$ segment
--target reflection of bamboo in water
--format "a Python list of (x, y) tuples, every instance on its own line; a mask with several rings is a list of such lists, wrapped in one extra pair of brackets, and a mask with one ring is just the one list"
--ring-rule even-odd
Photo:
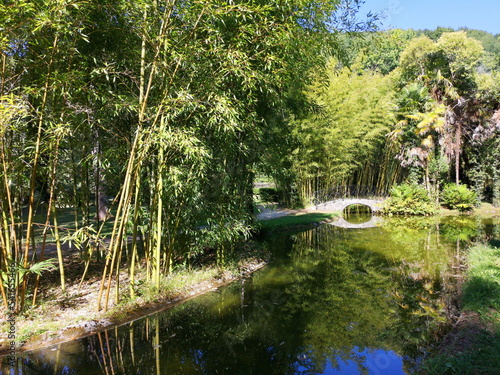
[[(301, 241), (304, 245), (308, 246), (312, 246), (314, 242), (313, 233), (315, 231), (309, 231), (311, 230), (303, 232), (297, 234), (297, 239)], [(299, 249), (302, 251), (303, 249), (304, 248)]]
[(132, 364), (135, 366), (135, 356), (134, 337), (134, 333), (133, 324), (131, 321), (129, 331), (130, 349), (131, 351)]
[(101, 368), (101, 372), (104, 372), (104, 368), (102, 364), (98, 353), (94, 345), (90, 345), (89, 347), (89, 351), (94, 355), (100, 368)]
[[(109, 375), (109, 373), (106, 358), (104, 347), (101, 334), (99, 331), (97, 334), (98, 335), (100, 350), (102, 358), (102, 363), (101, 367), (104, 368), (106, 375)], [(99, 353), (96, 353), (99, 364), (101, 364), (100, 357), (98, 354)]]
[[(99, 341), (100, 349), (102, 356), (103, 365), (104, 369), (106, 375), (110, 374), (109, 368), (111, 370), (111, 374), (115, 375), (114, 374), (114, 367), (112, 357), (112, 353), (110, 347), (109, 341), (108, 331), (105, 331), (104, 334), (106, 342), (106, 349), (104, 346), (101, 333), (97, 333)], [(97, 356), (98, 361), (100, 364), (99, 357), (99, 356)], [(109, 360), (106, 359), (106, 356), (108, 356)]]
[(112, 352), (110, 348), (110, 342), (108, 334), (108, 330), (104, 332), (106, 340), (106, 345), (107, 351), (109, 358), (109, 364), (111, 371), (112, 374), (114, 375), (114, 366), (112, 356)]
[(118, 326), (114, 328), (116, 343), (115, 349), (116, 351), (116, 356), (121, 372), (125, 373), (125, 370), (123, 358), (123, 352), (121, 342), (118, 333)]
[(240, 284), (241, 285), (240, 292), (240, 321), (243, 323), (245, 323), (245, 313), (244, 315), (245, 309), (245, 278), (243, 277)]
[(160, 375), (161, 372), (160, 367), (160, 333), (159, 320), (157, 316), (154, 323), (155, 325), (155, 335), (153, 343), (154, 347), (156, 364), (156, 371), (157, 375)]
[[(421, 276), (424, 277), (429, 278), (429, 276), (434, 270), (430, 269), (432, 264), (431, 259), (431, 255), (432, 233), (432, 227), (430, 227), (427, 232), (425, 247), (425, 255), (426, 259), (425, 264), (426, 267), (422, 267)], [(427, 272), (425, 272), (425, 269), (427, 269)], [(437, 276), (439, 275), (434, 275)]]
[(61, 345), (60, 344), (56, 346), (58, 347), (57, 348), (56, 357), (54, 369), (54, 375), (56, 375), (58, 371), (58, 367), (60, 358), (60, 349)]

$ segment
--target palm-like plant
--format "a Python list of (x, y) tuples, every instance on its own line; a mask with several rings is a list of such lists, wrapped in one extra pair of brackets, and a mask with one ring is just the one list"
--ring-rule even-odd
[[(22, 257), (18, 262), (11, 262), (8, 269), (4, 270), (0, 270), (0, 278), (3, 286), (7, 286), (9, 296), (16, 296), (19, 291), (19, 287), (23, 284), (30, 275), (36, 275), (40, 276), (42, 273), (56, 270), (55, 259), (47, 259), (33, 264), (27, 267), (24, 266), (25, 263)], [(14, 309), (15, 313), (19, 312), (22, 306), (22, 302), (15, 298)], [(8, 304), (7, 300), (4, 300), (6, 307)]]
[(397, 121), (393, 131), (389, 135), (392, 139), (400, 144), (401, 150), (398, 156), (403, 166), (415, 165), (424, 169), (426, 187), (430, 190), (429, 167), (429, 163), (436, 150), (436, 146), (440, 141), (445, 129), (445, 121), (446, 107), (434, 101), (427, 88), (417, 83), (414, 83), (404, 87), (396, 101), (396, 106), (393, 113)]

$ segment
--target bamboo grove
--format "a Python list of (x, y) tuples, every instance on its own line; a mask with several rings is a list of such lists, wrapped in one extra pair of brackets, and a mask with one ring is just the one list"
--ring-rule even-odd
[(257, 172), (273, 177), (286, 205), (304, 204), (318, 191), (336, 185), (374, 185), (381, 191), (410, 177), (436, 186), (446, 179), (475, 183), (475, 189), (486, 198), (500, 199), (500, 170), (498, 150), (499, 57), (498, 40), (473, 31), (455, 33), (400, 31), (374, 33), (376, 15), (360, 21), (356, 13), (360, 1), (275, 0), (271, 1), (153, 0), (6, 0), (0, 6), (0, 274), (0, 288), (5, 307), (17, 313), (37, 303), (47, 270), (58, 275), (61, 291), (67, 290), (65, 249), (76, 246), (83, 271), (79, 280), (81, 286), (94, 266), (100, 271), (100, 289), (95, 308), (102, 311), (125, 294), (134, 299), (138, 286), (145, 283), (157, 289), (176, 265), (190, 263), (196, 256), (212, 250), (218, 264), (223, 264), (236, 239), (249, 237), (253, 223), (253, 184)]
[(336, 58), (330, 59), (325, 71), (317, 73), (312, 84), (308, 85), (306, 94), (315, 109), (291, 122), (291, 131), (295, 140), (288, 158), (297, 182), (296, 191), (300, 201), (307, 202), (319, 191), (324, 191), (339, 185), (370, 185), (382, 194), (395, 184), (406, 182), (423, 184), (434, 197), (446, 182), (469, 185), (481, 199), (498, 205), (500, 201), (499, 106), (500, 43), (498, 37), (486, 32), (465, 29), (457, 31), (439, 28), (434, 31), (395, 30), (379, 33), (364, 34), (365, 38), (358, 49), (352, 49), (348, 65)]
[[(37, 302), (45, 271), (58, 269), (61, 289), (66, 290), (63, 249), (70, 244), (79, 248), (84, 278), (95, 260), (103, 267), (97, 309), (107, 309), (111, 298), (118, 300), (124, 289), (133, 297), (137, 283), (146, 282), (158, 287), (163, 276), (170, 272), (175, 262), (185, 262), (206, 248), (216, 249), (217, 261), (221, 264), (234, 239), (248, 236), (253, 218), (252, 199), (253, 178), (276, 128), (293, 109), (289, 102), (299, 102), (309, 69), (340, 49), (339, 35), (347, 29), (370, 28), (370, 21), (362, 25), (353, 19), (358, 2), (342, 1), (306, 1), (112, 0), (11, 0), (0, 4), (0, 141), (1, 287), (4, 305), (16, 313)], [(147, 280), (135, 280), (138, 266), (145, 272)], [(120, 271), (128, 268), (127, 285), (122, 285)], [(7, 275), (15, 275), (13, 286)], [(64, 215), (66, 225), (59, 225)]]

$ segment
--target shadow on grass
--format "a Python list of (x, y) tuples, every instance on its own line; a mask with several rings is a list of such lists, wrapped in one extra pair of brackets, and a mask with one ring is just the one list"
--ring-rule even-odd
[[(462, 302), (464, 310), (471, 310), (480, 312), (485, 309), (491, 308), (500, 309), (500, 285), (497, 281), (478, 276), (472, 276), (466, 283), (463, 289)], [(487, 267), (488, 271), (497, 272), (500, 274), (500, 267), (490, 266)]]
[(299, 229), (304, 226), (304, 229), (313, 228), (316, 224), (333, 220), (335, 218), (339, 217), (339, 213), (310, 213), (306, 214), (291, 216), (283, 216), (278, 218), (266, 220), (260, 222), (260, 227), (262, 231), (266, 231), (285, 230), (289, 229), (292, 230)]
[(490, 246), (500, 248), (500, 239), (493, 239), (489, 241), (489, 244)]
[[(75, 210), (72, 208), (57, 208), (57, 219), (60, 236), (63, 237), (70, 235), (75, 231), (77, 221), (80, 228), (86, 226), (91, 226), (96, 231), (99, 229), (97, 220), (95, 218), (95, 207), (91, 206), (89, 212), (89, 218), (87, 223), (84, 222), (82, 213), (80, 211), (75, 218)], [(47, 212), (45, 207), (39, 207), (34, 218), (34, 234), (40, 239), (44, 230)], [(106, 237), (111, 235), (111, 233), (114, 223), (114, 217), (112, 214), (111, 217), (104, 222), (99, 222), (99, 226), (102, 225), (101, 235)], [(53, 230), (48, 231), (47, 243), (55, 241)], [(53, 223), (51, 219), (51, 226)]]
[(448, 349), (446, 353), (440, 354), (426, 361), (423, 374), (434, 375), (493, 375), (500, 374), (500, 333), (493, 334), (483, 329), (470, 327), (464, 328), (459, 337), (455, 337), (455, 342), (462, 342), (462, 346), (453, 345), (453, 347)]

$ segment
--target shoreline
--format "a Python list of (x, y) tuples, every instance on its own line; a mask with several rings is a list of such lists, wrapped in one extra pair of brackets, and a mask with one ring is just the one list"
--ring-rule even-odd
[[(31, 315), (29, 321), (19, 324), (26, 316), (17, 316), (19, 326), (38, 327), (41, 331), (40, 335), (35, 332), (29, 335), (29, 339), (17, 341), (16, 353), (21, 353), (83, 338), (133, 321), (177, 306), (193, 298), (218, 289), (246, 276), (264, 267), (269, 261), (248, 254), (239, 261), (237, 268), (221, 270), (214, 266), (210, 268), (213, 274), (208, 274), (198, 282), (187, 282), (182, 290), (167, 290), (163, 296), (151, 298), (146, 300), (140, 298), (124, 305), (111, 306), (108, 312), (96, 312), (93, 303), (87, 314), (81, 315), (84, 303), (80, 301), (83, 297), (79, 294), (73, 296), (70, 291), (64, 298), (79, 300), (78, 304), (62, 310), (73, 311), (72, 318), (60, 317), (61, 321), (57, 329), (52, 330), (41, 327), (39, 314)], [(10, 342), (7, 338), (6, 332), (3, 328), (0, 339), (0, 358), (8, 357), (10, 350)], [(300, 216), (312, 212), (308, 210), (286, 210), (287, 214), (275, 217), (292, 216)], [(86, 298), (91, 302), (93, 296), (89, 290), (96, 287), (98, 280), (94, 276), (94, 280), (89, 280), (85, 282), (89, 288)], [(312, 222), (308, 224), (300, 224), (293, 229), (310, 229), (322, 224), (324, 222)], [(500, 209), (496, 208), (492, 211), (487, 210), (490, 215), (477, 212), (480, 217), (499, 217)], [(441, 212), (439, 216), (447, 216), (455, 214), (449, 211), (445, 213)], [(57, 311), (50, 311), (54, 315), (53, 319), (58, 319)], [(190, 270), (186, 274), (192, 274), (198, 272)], [(58, 305), (56, 304), (52, 308), (56, 310)], [(282, 228), (277, 231), (287, 230)], [(5, 316), (9, 315), (7, 310)], [(73, 286), (78, 283), (73, 282)]]
[[(68, 325), (57, 331), (47, 331), (39, 335), (34, 335), (26, 340), (16, 344), (21, 346), (16, 348), (16, 354), (46, 348), (51, 346), (84, 338), (103, 331), (126, 324), (145, 317), (164, 311), (168, 310), (199, 296), (217, 290), (251, 274), (261, 269), (267, 265), (269, 261), (263, 260), (258, 261), (251, 259), (239, 266), (235, 272), (226, 271), (221, 278), (214, 278), (190, 285), (185, 291), (174, 297), (168, 295), (161, 299), (131, 306), (127, 309), (114, 312), (112, 308), (110, 312), (102, 312), (96, 313), (101, 319), (83, 320), (77, 323)], [(0, 342), (0, 360), (11, 355), (10, 344), (8, 340), (2, 339)]]
[[(83, 284), (83, 292), (78, 288), (79, 278), (72, 279), (67, 275), (67, 293), (49, 292), (40, 304), (16, 317), (16, 354), (39, 349), (89, 336), (177, 306), (193, 298), (218, 289), (249, 275), (267, 265), (268, 261), (254, 250), (244, 250), (240, 259), (236, 261), (236, 268), (226, 267), (221, 269), (215, 265), (197, 270), (187, 271), (179, 277), (188, 279), (199, 272), (201, 276), (201, 281), (185, 281), (181, 287), (166, 288), (163, 295), (157, 294), (144, 299), (140, 297), (131, 302), (119, 304), (118, 307), (111, 304), (107, 312), (102, 311), (96, 312), (95, 301), (100, 280), (99, 275), (89, 276)], [(10, 356), (12, 342), (8, 337), (8, 332), (3, 328), (7, 321), (6, 314), (0, 334), (0, 359)], [(268, 217), (257, 219), (263, 221), (279, 217), (301, 215), (311, 213), (307, 210), (275, 210)], [(74, 249), (66, 248), (65, 268), (73, 268), (78, 262), (77, 253)], [(305, 225), (294, 226), (293, 230), (308, 229), (321, 224), (316, 222)], [(124, 285), (128, 279), (124, 270), (119, 282)], [(242, 246), (252, 248), (254, 243), (250, 240), (244, 242)], [(173, 275), (165, 277), (167, 284)], [(51, 277), (57, 280), (58, 274)]]

